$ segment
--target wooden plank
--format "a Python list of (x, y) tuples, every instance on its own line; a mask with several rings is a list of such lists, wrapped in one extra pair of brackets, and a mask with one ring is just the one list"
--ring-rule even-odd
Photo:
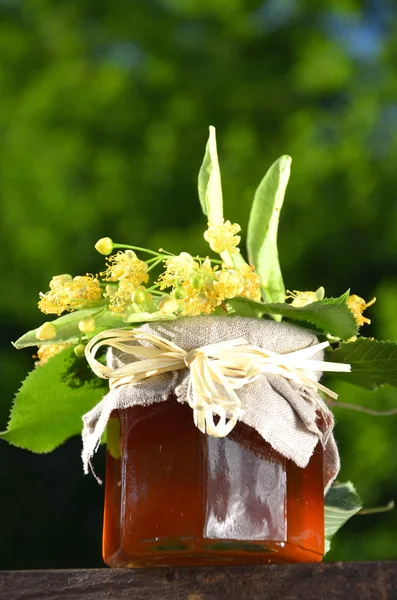
[(113, 600), (129, 598), (135, 600), (307, 600), (397, 600), (397, 562), (370, 562), (365, 563), (337, 563), (278, 565), (246, 567), (174, 568), (129, 570), (117, 569), (27, 571), (0, 571), (0, 600)]

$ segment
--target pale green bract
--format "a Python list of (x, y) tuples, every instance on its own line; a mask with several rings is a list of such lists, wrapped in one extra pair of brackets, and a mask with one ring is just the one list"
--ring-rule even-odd
[(269, 169), (256, 190), (248, 224), (247, 240), (248, 258), (250, 263), (254, 265), (262, 281), (262, 293), (264, 302), (283, 302), (285, 297), (285, 290), (279, 261), (277, 245), (277, 237), (280, 212), (283, 204), (284, 197), (290, 174), (291, 162), (291, 156), (281, 156)]
[(125, 327), (126, 325), (122, 318), (108, 310), (102, 310), (97, 307), (71, 312), (56, 319), (50, 322), (56, 327), (57, 333), (56, 337), (45, 341), (40, 341), (36, 336), (37, 329), (29, 331), (18, 339), (13, 345), (19, 349), (31, 346), (61, 344), (76, 342), (82, 335), (79, 329), (78, 325), (81, 319), (99, 314), (96, 318), (96, 328), (90, 337), (98, 333), (103, 330), (114, 328)]
[(132, 313), (124, 319), (125, 323), (143, 323), (156, 321), (173, 320), (177, 319), (177, 315), (164, 313), (157, 311), (152, 313), (146, 312), (140, 312)]
[(209, 132), (209, 138), (206, 147), (205, 155), (198, 176), (198, 189), (200, 202), (203, 212), (208, 218), (208, 223), (212, 225), (221, 223), (223, 219), (223, 199), (222, 192), (221, 177), (218, 159), (216, 139), (216, 132), (214, 127), (210, 125)]

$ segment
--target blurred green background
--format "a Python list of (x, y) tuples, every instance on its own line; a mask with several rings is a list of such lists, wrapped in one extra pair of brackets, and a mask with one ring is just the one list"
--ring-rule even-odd
[[(126, 0), (0, 0), (0, 167), (2, 292), (0, 296), (1, 324), (0, 362), (2, 389), (0, 409), (1, 428), (5, 426), (12, 397), (33, 362), (29, 351), (15, 351), (9, 343), (44, 320), (36, 306), (39, 291), (46, 291), (51, 275), (68, 272), (75, 275), (101, 271), (104, 262), (92, 247), (99, 237), (108, 236), (119, 242), (202, 254), (207, 251), (202, 235), (205, 225), (197, 200), (196, 182), (210, 123), (217, 128), (227, 218), (246, 227), (254, 189), (271, 163), (285, 152), (293, 157), (293, 169), (281, 222), (280, 253), (287, 288), (311, 291), (324, 284), (328, 295), (339, 295), (349, 288), (368, 300), (377, 295), (377, 304), (368, 311), (373, 324), (363, 334), (397, 340), (396, 300), (397, 290), (397, 5), (391, 0), (321, 2), (317, 0)], [(100, 553), (103, 491), (92, 478), (82, 476), (79, 439), (71, 440), (51, 455), (40, 456), (0, 444), (1, 532), (0, 568), (94, 567), (102, 564)], [(337, 434), (342, 460), (341, 480), (352, 479), (367, 506), (384, 504), (397, 496), (397, 417), (383, 418), (337, 409)], [(329, 560), (397, 559), (396, 512), (356, 517), (337, 535)], [(343, 401), (386, 409), (397, 405), (397, 390), (382, 390), (372, 396), (349, 385), (334, 385)], [(96, 468), (103, 473), (103, 455), (96, 457)]]

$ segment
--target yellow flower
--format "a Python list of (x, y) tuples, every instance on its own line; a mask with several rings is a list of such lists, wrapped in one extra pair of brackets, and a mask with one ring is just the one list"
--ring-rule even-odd
[(214, 285), (214, 292), (219, 300), (231, 299), (235, 297), (245, 297), (259, 302), (261, 298), (260, 287), (260, 278), (253, 266), (247, 265), (237, 269), (223, 265), (222, 270), (216, 273), (216, 281)]
[(240, 295), (249, 299), (259, 302), (261, 299), (261, 293), (260, 289), (261, 281), (260, 276), (256, 273), (253, 265), (245, 265), (240, 268), (240, 272), (243, 277), (244, 281), (244, 289)]
[(189, 278), (195, 270), (199, 268), (199, 265), (190, 254), (183, 252), (176, 256), (171, 256), (164, 261), (165, 267), (165, 271), (159, 276), (160, 289), (177, 286), (176, 285), (181, 281)]
[(230, 220), (222, 223), (217, 225), (209, 225), (204, 234), (205, 239), (209, 244), (212, 250), (217, 253), (221, 253), (226, 251), (231, 252), (237, 252), (237, 247), (241, 240), (240, 236), (235, 235), (242, 229), (238, 224), (231, 224)]
[(366, 303), (364, 299), (356, 295), (351, 295), (348, 299), (347, 303), (358, 325), (361, 326), (366, 323), (367, 324), (371, 323), (370, 319), (363, 317), (362, 313), (363, 313), (365, 309), (374, 304), (377, 298), (373, 298), (370, 302)]
[(108, 267), (105, 272), (101, 273), (104, 279), (108, 281), (119, 281), (127, 279), (137, 287), (142, 283), (147, 283), (149, 277), (147, 273), (148, 268), (146, 262), (140, 260), (132, 250), (128, 250), (124, 252), (119, 252), (108, 259)]
[(181, 309), (181, 316), (198, 316), (202, 314), (210, 314), (222, 301), (211, 295), (207, 295), (205, 288), (201, 290), (192, 287), (190, 283), (188, 282), (183, 284), (183, 289), (185, 293), (184, 299), (180, 300)]
[(65, 349), (71, 345), (69, 344), (54, 344), (52, 345), (42, 345), (38, 346), (37, 357), (38, 355), (39, 360), (36, 364), (40, 366), (47, 362), (51, 358)]
[(242, 295), (244, 288), (244, 278), (241, 272), (233, 268), (224, 268), (216, 274), (216, 282), (214, 285), (215, 293), (221, 300), (234, 298), (234, 297)]
[(308, 291), (303, 292), (295, 290), (292, 292), (287, 290), (286, 299), (293, 299), (291, 305), (295, 307), (302, 307), (317, 301), (320, 300), (316, 292)]
[(55, 314), (59, 315), (66, 310), (70, 311), (74, 310), (87, 303), (99, 301), (102, 297), (102, 293), (99, 282), (93, 275), (87, 275), (85, 276), (77, 276), (72, 281), (70, 276), (57, 276), (53, 278), (50, 283), (50, 291), (45, 294), (40, 293), (40, 299), (38, 306), (41, 311), (46, 314)]
[(102, 238), (95, 244), (95, 248), (99, 253), (103, 255), (110, 255), (113, 249), (113, 241), (108, 237), (104, 237), (106, 238)]
[(55, 326), (50, 322), (46, 322), (39, 327), (36, 332), (36, 338), (41, 341), (51, 340), (52, 339), (56, 337), (57, 332)]
[(99, 301), (102, 297), (102, 292), (99, 281), (92, 275), (87, 274), (86, 276), (76, 276), (71, 283), (65, 285), (69, 293), (71, 308), (76, 307), (86, 302), (92, 302)]
[(105, 296), (109, 298), (110, 302), (109, 307), (112, 312), (119, 314), (124, 312), (128, 304), (132, 303), (132, 296), (137, 289), (137, 288), (133, 282), (127, 279), (122, 279), (115, 290), (113, 285), (111, 290), (109, 285), (106, 290), (110, 290), (106, 292)]

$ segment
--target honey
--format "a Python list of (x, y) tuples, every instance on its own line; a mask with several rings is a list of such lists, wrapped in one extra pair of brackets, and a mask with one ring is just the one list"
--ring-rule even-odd
[(105, 562), (111, 567), (124, 567), (230, 565), (246, 565), (291, 562), (320, 562), (324, 552), (324, 506), (322, 449), (317, 447), (307, 467), (302, 469), (277, 454), (252, 428), (239, 424), (227, 438), (215, 438), (203, 434), (194, 426), (191, 408), (186, 404), (180, 404), (175, 399), (146, 406), (136, 406), (113, 412), (110, 422), (112, 438), (108, 445), (106, 473), (103, 554)]

